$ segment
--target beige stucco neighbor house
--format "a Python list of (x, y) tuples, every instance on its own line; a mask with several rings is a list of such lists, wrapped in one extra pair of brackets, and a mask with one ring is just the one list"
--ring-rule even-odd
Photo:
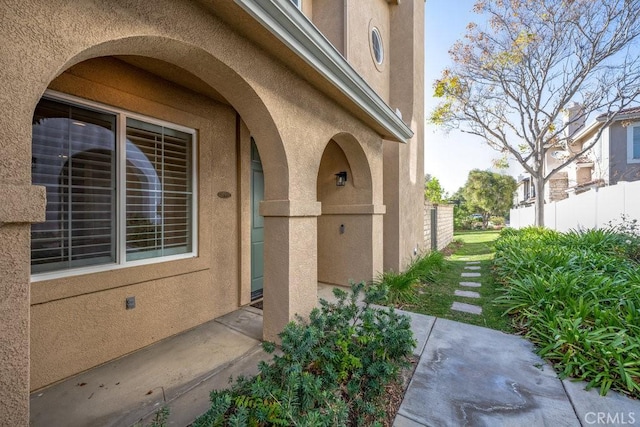
[(296, 313), (306, 315), (315, 304), (318, 282), (347, 285), (349, 280), (367, 280), (383, 269), (399, 269), (423, 244), (423, 0), (181, 0), (76, 0), (72, 1), (10, 0), (0, 4), (0, 98), (2, 102), (0, 180), (0, 425), (28, 425), (30, 392), (228, 313), (264, 296), (264, 337), (271, 340)]

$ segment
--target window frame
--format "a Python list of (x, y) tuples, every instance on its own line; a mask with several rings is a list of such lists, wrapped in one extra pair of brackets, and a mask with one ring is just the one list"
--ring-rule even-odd
[[(115, 169), (116, 206), (115, 213), (116, 219), (115, 248), (116, 259), (114, 263), (109, 263), (31, 274), (31, 282), (35, 282), (133, 267), (198, 257), (198, 133), (196, 129), (148, 116), (138, 113), (48, 89), (41, 98), (65, 103), (81, 108), (88, 109), (115, 116), (116, 129), (115, 142)], [(184, 253), (127, 261), (126, 232), (126, 199), (127, 195), (126, 180), (126, 164), (127, 118), (136, 119), (151, 124), (168, 128), (190, 134), (191, 138), (191, 233), (191, 251)]]
[[(371, 34), (370, 40), (373, 60), (377, 66), (382, 66), (384, 62), (385, 56), (384, 45), (381, 32), (378, 27), (374, 26), (371, 30)], [(379, 48), (376, 51), (376, 41)]]
[(302, 0), (290, 0), (294, 5), (294, 6), (300, 10), (302, 10)]
[(636, 121), (627, 125), (627, 163), (630, 164), (636, 163), (640, 163), (640, 157), (634, 157), (633, 153), (634, 149), (633, 144), (634, 129), (638, 129), (638, 132), (640, 132), (640, 121)]

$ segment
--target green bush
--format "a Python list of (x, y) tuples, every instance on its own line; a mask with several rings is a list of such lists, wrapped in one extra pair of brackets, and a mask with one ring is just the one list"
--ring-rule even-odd
[(590, 387), (599, 387), (602, 395), (612, 388), (640, 398), (640, 274), (637, 263), (628, 257), (625, 248), (628, 238), (612, 229), (600, 230), (574, 231), (564, 234), (540, 228), (528, 228), (521, 230), (504, 230), (495, 245), (494, 271), (504, 286), (504, 294), (496, 300), (512, 317), (515, 326), (537, 345), (539, 354), (554, 363), (562, 378), (571, 377), (587, 381)]
[(640, 264), (640, 225), (637, 219), (631, 219), (623, 214), (620, 221), (610, 221), (607, 228), (619, 235), (621, 239), (621, 252), (630, 259)]
[[(216, 426), (260, 426), (275, 425), (336, 426), (379, 425), (384, 418), (385, 387), (399, 378), (400, 369), (409, 366), (409, 358), (415, 345), (408, 317), (397, 313), (392, 309), (375, 309), (370, 305), (372, 300), (381, 298), (384, 288), (367, 287), (363, 283), (352, 286), (352, 295), (335, 288), (336, 304), (321, 300), (321, 308), (313, 310), (308, 321), (299, 320), (288, 324), (280, 335), (282, 355), (274, 355), (272, 364), (263, 363), (259, 364), (259, 374), (251, 378), (239, 378), (230, 389), (211, 392), (212, 407), (194, 422), (193, 427)], [(263, 347), (270, 354), (276, 349), (274, 343), (265, 343)], [(365, 294), (364, 303), (357, 303), (358, 297), (364, 289)]]
[(436, 274), (444, 268), (445, 263), (443, 254), (437, 251), (432, 251), (426, 254), (421, 255), (411, 260), (405, 271), (401, 273), (390, 270), (379, 274), (373, 282), (373, 286), (384, 287), (387, 289), (384, 300), (380, 300), (376, 302), (392, 305), (407, 304), (414, 304), (417, 300), (417, 296), (415, 290), (415, 286), (421, 283), (425, 283), (432, 282), (435, 278)]

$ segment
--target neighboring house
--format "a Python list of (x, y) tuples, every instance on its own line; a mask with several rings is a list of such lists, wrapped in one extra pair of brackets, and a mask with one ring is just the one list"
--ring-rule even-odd
[[(604, 129), (593, 147), (551, 177), (545, 189), (545, 201), (549, 202), (562, 200), (575, 194), (579, 194), (594, 188), (616, 184), (620, 181), (635, 181), (640, 179), (640, 107), (620, 110), (613, 122)], [(570, 142), (566, 148), (560, 147), (556, 150), (548, 150), (545, 169), (550, 170), (559, 165), (568, 155), (581, 152), (584, 146), (592, 143), (598, 132), (603, 127), (604, 116), (598, 116), (594, 122), (587, 126), (582, 123), (577, 122), (568, 127)], [(535, 192), (530, 176), (523, 174), (518, 177), (519, 186), (515, 201), (515, 206), (530, 206), (535, 199)], [(567, 109), (567, 121), (575, 113), (579, 106), (574, 104)]]
[(3, 107), (0, 170), (0, 409), (5, 425), (27, 425), (30, 392), (230, 312), (263, 296), (265, 338), (272, 340), (295, 314), (307, 315), (316, 303), (318, 282), (346, 285), (352, 280), (368, 280), (385, 268), (401, 269), (414, 253), (423, 249), (424, 1), (227, 0), (178, 2), (171, 0), (45, 2), (38, 0), (5, 1), (2, 5), (0, 91)]
[(520, 174), (517, 178), (518, 186), (515, 193), (514, 198), (514, 207), (518, 207), (527, 206), (533, 205), (535, 201), (535, 188), (532, 180), (529, 174)]

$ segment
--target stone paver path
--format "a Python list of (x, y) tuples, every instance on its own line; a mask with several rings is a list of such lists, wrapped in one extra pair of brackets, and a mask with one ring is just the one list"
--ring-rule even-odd
[(482, 275), (479, 273), (472, 273), (464, 272), (460, 274), (462, 275), (460, 276), (465, 277), (479, 277)]
[[(454, 301), (451, 308), (452, 310), (457, 311), (474, 314), (478, 315), (482, 313), (482, 307), (476, 305)], [(479, 299), (480, 295), (478, 292), (466, 290), (455, 290), (454, 295), (459, 297)], [(481, 270), (480, 261), (466, 261), (465, 270)], [(459, 282), (460, 286), (470, 288), (477, 288), (481, 287), (481, 282), (462, 281)], [(476, 278), (482, 277), (480, 272), (462, 272), (460, 277), (467, 278), (471, 277)]]
[(452, 309), (456, 311), (459, 311), (478, 315), (482, 313), (482, 308), (478, 306), (474, 305), (455, 301), (454, 303), (453, 301)]
[(470, 298), (480, 298), (480, 294), (477, 292), (473, 291), (455, 290), (454, 295), (457, 296), (465, 297)]
[(458, 283), (461, 285), (459, 286), (468, 287), (472, 287), (474, 288), (481, 287), (481, 283), (477, 282), (470, 282), (465, 281)]

